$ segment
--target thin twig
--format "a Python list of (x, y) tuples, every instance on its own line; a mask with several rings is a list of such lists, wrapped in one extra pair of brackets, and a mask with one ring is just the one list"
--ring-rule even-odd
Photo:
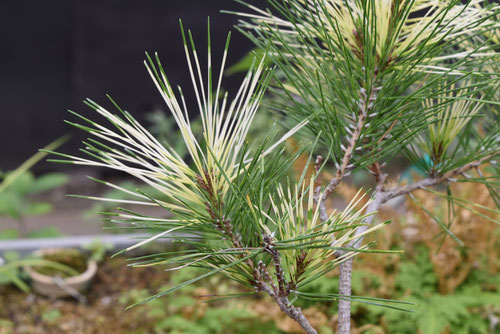
[(271, 255), (272, 260), (275, 268), (275, 272), (278, 283), (278, 290), (279, 296), (283, 296), (288, 295), (289, 292), (286, 289), (287, 284), (283, 269), (281, 263), (279, 253), (274, 247), (273, 241), (271, 236), (265, 235), (263, 239), (265, 243), (264, 250)]

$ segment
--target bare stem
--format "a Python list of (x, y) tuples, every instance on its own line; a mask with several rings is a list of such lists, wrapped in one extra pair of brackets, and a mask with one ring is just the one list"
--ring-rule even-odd
[[(343, 157), (335, 175), (326, 187), (322, 195), (318, 177), (316, 181), (314, 191), (315, 191), (314, 198), (319, 207), (320, 218), (323, 222), (328, 220), (328, 215), (326, 209), (326, 200), (338, 186), (344, 177), (348, 175), (352, 165), (350, 162), (352, 158), (354, 150), (360, 137), (368, 115), (372, 109), (372, 103), (376, 100), (378, 88), (373, 88), (369, 97), (364, 100), (360, 103), (358, 114), (358, 121), (347, 146), (345, 149)], [(316, 173), (318, 173), (323, 158), (319, 155), (316, 160)], [(332, 244), (335, 244), (335, 238), (332, 236)], [(342, 254), (337, 252), (336, 252), (336, 257)]]
[(279, 296), (286, 296), (290, 293), (287, 290), (287, 284), (282, 266), (281, 267), (281, 262), (279, 253), (274, 247), (272, 239), (270, 236), (264, 236), (264, 242), (266, 243), (265, 247), (265, 251), (270, 254), (275, 268), (275, 273), (278, 283), (278, 292)]
[[(345, 151), (344, 157), (335, 177), (330, 182), (325, 191), (325, 195), (321, 199), (323, 203), (329, 195), (334, 191), (344, 176), (350, 160), (354, 149), (360, 137), (362, 129), (364, 128), (367, 116), (372, 110), (373, 104), (377, 97), (378, 88), (373, 87), (369, 97), (363, 96), (366, 98), (359, 107), (358, 116), (358, 122), (353, 132), (348, 146)], [(352, 262), (352, 258), (340, 264), (339, 287), (339, 295), (351, 296)], [(350, 300), (347, 298), (339, 301), (338, 310), (338, 334), (350, 334)], [(373, 214), (364, 219), (371, 221), (373, 218)], [(371, 203), (367, 210), (377, 201), (376, 200)], [(376, 83), (376, 77), (372, 81)], [(343, 253), (336, 253), (337, 256)], [(384, 183), (385, 179), (380, 184)], [(324, 203), (319, 204), (324, 206)]]
[(353, 257), (341, 263), (340, 267), (339, 282), (339, 296), (345, 296), (348, 298), (343, 298), (339, 300), (338, 311), (338, 334), (346, 334), (350, 333), (351, 321), (350, 309), (351, 307), (350, 301), (348, 297), (352, 295), (351, 294), (352, 266), (353, 262)]
[[(351, 296), (351, 290), (352, 272), (353, 258), (350, 259), (340, 264), (339, 287), (339, 295), (347, 297), (339, 300), (338, 313), (338, 334), (350, 334), (351, 309), (351, 305), (349, 297)], [(382, 203), (383, 197), (382, 189), (385, 182), (385, 175), (383, 174), (378, 175), (379, 180), (373, 201), (369, 205), (366, 210), (367, 217), (363, 219), (361, 226), (356, 229), (355, 236), (359, 235), (365, 232), (372, 221), (374, 217), (374, 214), (370, 214), (377, 211)], [(354, 239), (350, 247), (357, 248), (360, 246), (363, 238), (359, 237), (358, 239)]]

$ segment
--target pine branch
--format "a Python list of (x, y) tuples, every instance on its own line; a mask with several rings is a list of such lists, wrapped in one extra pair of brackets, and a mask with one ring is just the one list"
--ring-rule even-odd
[[(359, 104), (358, 117), (358, 121), (347, 146), (339, 167), (334, 178), (331, 179), (331, 180), (325, 189), (322, 196), (320, 194), (321, 188), (319, 184), (315, 186), (315, 200), (318, 204), (320, 208), (320, 216), (323, 222), (328, 219), (328, 215), (326, 211), (326, 201), (331, 194), (338, 186), (344, 177), (349, 175), (349, 172), (353, 165), (349, 164), (352, 158), (354, 151), (363, 129), (368, 115), (371, 111), (373, 107), (373, 103), (377, 97), (377, 93), (381, 87), (372, 87), (372, 90), (368, 98), (366, 98)], [(321, 164), (322, 157), (318, 156), (316, 163), (316, 171), (320, 170), (319, 169), (318, 165)], [(365, 90), (361, 89), (362, 95)], [(376, 82), (376, 78), (374, 77), (374, 82)]]
[(276, 286), (265, 265), (261, 260), (258, 264), (260, 274), (257, 278), (256, 276), (255, 285), (256, 290), (265, 292), (274, 300), (281, 310), (283, 312), (298, 323), (308, 334), (317, 334), (317, 332), (312, 326), (304, 315), (301, 309), (292, 305), (287, 298), (290, 293), (289, 285), (286, 282), (278, 251), (274, 249), (273, 244), (272, 236), (266, 235), (263, 237), (265, 245), (264, 250), (271, 255), (273, 263), (275, 267), (275, 272), (278, 283), (278, 287)]
[[(363, 225), (356, 230), (355, 235), (360, 235), (366, 231), (371, 224), (375, 215), (370, 213), (376, 213), (380, 206), (391, 199), (408, 194), (415, 190), (437, 185), (465, 172), (471, 169), (475, 168), (488, 161), (500, 154), (500, 150), (482, 158), (450, 171), (440, 176), (427, 178), (417, 182), (404, 186), (397, 187), (388, 191), (383, 190), (386, 179), (386, 175), (381, 173), (380, 169), (373, 168), (377, 182), (377, 186), (375, 191), (374, 200), (367, 208), (366, 214), (371, 214), (363, 220)], [(345, 296), (351, 296), (352, 265), (353, 260), (352, 258), (340, 264), (339, 287), (339, 294)], [(339, 302), (339, 322), (338, 333), (350, 333), (350, 299), (341, 299)], [(359, 248), (363, 240), (363, 236), (352, 241), (350, 247)]]
[(452, 170), (439, 176), (426, 178), (416, 182), (403, 186), (399, 186), (392, 189), (388, 191), (383, 192), (383, 198), (382, 203), (384, 203), (391, 199), (404, 195), (408, 194), (415, 190), (437, 185), (446, 181), (453, 181), (452, 178), (456, 176), (460, 175), (472, 169), (476, 168), (482, 164), (489, 161), (500, 154), (500, 150), (499, 150), (480, 159), (476, 160), (458, 168)]
[(302, 312), (301, 308), (295, 307), (290, 303), (287, 296), (280, 296), (275, 293), (267, 284), (263, 284), (261, 287), (262, 290), (271, 296), (271, 297), (277, 304), (280, 308), (282, 312), (283, 312), (293, 319), (309, 334), (317, 334), (317, 332), (312, 326)]
[(288, 295), (289, 293), (286, 288), (287, 285), (283, 269), (281, 265), (280, 257), (278, 251), (274, 249), (273, 241), (271, 236), (264, 236), (265, 247), (264, 250), (270, 254), (275, 268), (275, 273), (278, 283), (278, 291), (280, 296)]
[(372, 109), (373, 105), (373, 101), (375, 101), (377, 96), (377, 89), (373, 88), (371, 93), (369, 97), (360, 104), (358, 112), (358, 121), (347, 146), (339, 167), (334, 178), (330, 181), (324, 192), (323, 197), (320, 201), (324, 202), (338, 186), (343, 178), (345, 176), (349, 175), (349, 171), (353, 166), (349, 164), (352, 158), (354, 150), (359, 139), (364, 126), (368, 115)]
[[(317, 332), (312, 326), (304, 315), (301, 309), (292, 305), (287, 298), (290, 293), (289, 286), (286, 281), (284, 271), (281, 265), (279, 252), (273, 246), (272, 236), (265, 235), (263, 239), (265, 244), (264, 251), (270, 254), (275, 268), (275, 273), (278, 284), (278, 288), (275, 284), (264, 263), (260, 260), (256, 268), (251, 258), (245, 261), (250, 268), (253, 274), (254, 281), (250, 283), (254, 286), (257, 291), (262, 291), (268, 294), (276, 303), (282, 311), (294, 320), (309, 334), (317, 334)], [(233, 230), (231, 222), (226, 218), (223, 222), (224, 231), (226, 232), (235, 248), (242, 249), (241, 239)], [(241, 257), (246, 257), (242, 253)]]

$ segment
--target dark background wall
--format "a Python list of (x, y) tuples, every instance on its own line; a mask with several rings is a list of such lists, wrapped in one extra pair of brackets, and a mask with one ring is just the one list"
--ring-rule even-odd
[[(229, 64), (234, 63), (250, 50), (252, 44), (233, 28), (237, 20), (236, 16), (220, 13), (220, 9), (243, 10), (243, 6), (229, 0), (55, 0), (48, 1), (27, 0), (1, 0), (0, 5), (0, 171), (14, 168), (49, 142), (70, 131), (76, 135), (61, 149), (67, 152), (76, 149), (81, 135), (62, 122), (71, 117), (65, 110), (70, 109), (89, 115), (93, 112), (81, 102), (86, 96), (109, 107), (104, 94), (109, 94), (125, 109), (131, 112), (139, 118), (162, 101), (143, 65), (145, 51), (158, 51), (171, 81), (184, 87), (184, 91), (190, 91), (190, 83), (183, 51), (178, 19), (182, 17), (184, 26), (192, 29), (200, 56), (205, 59), (207, 16), (211, 17), (214, 58), (214, 63), (219, 63), (227, 32), (233, 32), (228, 60)], [(224, 86), (228, 89), (239, 85), (240, 76), (226, 78)], [(60, 168), (65, 165), (40, 163), (38, 170)], [(249, 2), (265, 7), (265, 0), (255, 0)], [(191, 102), (192, 110), (196, 111), (196, 105)]]

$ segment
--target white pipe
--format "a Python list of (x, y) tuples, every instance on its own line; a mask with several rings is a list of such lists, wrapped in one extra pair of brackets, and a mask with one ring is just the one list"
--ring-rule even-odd
[[(31, 252), (37, 249), (50, 247), (51, 248), (80, 247), (87, 245), (97, 240), (105, 244), (111, 244), (114, 249), (123, 249), (132, 245), (143, 239), (149, 238), (152, 235), (135, 233), (135, 234), (95, 235), (46, 238), (18, 239), (0, 241), (0, 255), (7, 251), (15, 251), (23, 254)], [(171, 238), (163, 238), (156, 241), (165, 242), (170, 242)]]

